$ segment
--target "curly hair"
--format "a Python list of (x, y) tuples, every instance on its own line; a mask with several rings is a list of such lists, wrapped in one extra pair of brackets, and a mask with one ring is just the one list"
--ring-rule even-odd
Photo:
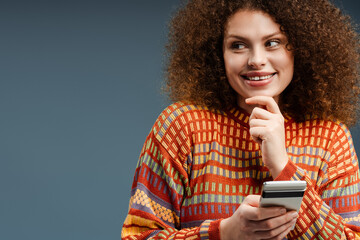
[(241, 9), (263, 11), (271, 16), (288, 38), (289, 44), (294, 52), (295, 62), (293, 80), (280, 96), (279, 105), (282, 111), (291, 116), (297, 121), (302, 121), (309, 116), (330, 119), (335, 118), (350, 125), (355, 123), (359, 109), (359, 38), (349, 16), (345, 15), (328, 0), (223, 0), (190, 0), (182, 4), (170, 23), (167, 48), (168, 58), (166, 75), (166, 88), (171, 100), (176, 101), (183, 100), (206, 106), (211, 109), (225, 110), (236, 106), (236, 93), (230, 86), (226, 77), (222, 46), (224, 35), (224, 29), (228, 19), (237, 11)]

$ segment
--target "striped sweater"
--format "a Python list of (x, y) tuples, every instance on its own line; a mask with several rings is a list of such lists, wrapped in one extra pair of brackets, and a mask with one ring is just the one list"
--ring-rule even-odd
[(290, 161), (277, 178), (273, 179), (268, 170), (263, 164), (259, 145), (251, 139), (249, 132), (249, 114), (239, 107), (226, 112), (212, 111), (206, 108), (181, 102), (177, 102), (165, 109), (156, 121), (144, 144), (136, 170), (132, 187), (129, 211), (122, 229), (122, 239), (143, 239), (152, 237), (158, 239), (220, 239), (219, 226), (221, 220), (232, 215), (246, 196), (251, 194), (260, 195), (263, 181), (282, 180), (306, 180), (308, 185), (303, 199), (295, 229), (288, 234), (287, 239), (360, 239), (360, 186), (358, 162), (349, 130), (345, 125), (339, 122), (314, 119), (298, 123), (289, 117), (285, 117), (286, 147)]

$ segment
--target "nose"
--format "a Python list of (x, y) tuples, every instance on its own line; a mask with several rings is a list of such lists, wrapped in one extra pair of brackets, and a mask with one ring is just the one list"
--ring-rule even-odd
[(253, 48), (251, 52), (248, 60), (248, 64), (251, 68), (256, 69), (260, 69), (266, 65), (267, 60), (266, 53), (265, 49), (263, 49), (259, 47), (255, 48)]

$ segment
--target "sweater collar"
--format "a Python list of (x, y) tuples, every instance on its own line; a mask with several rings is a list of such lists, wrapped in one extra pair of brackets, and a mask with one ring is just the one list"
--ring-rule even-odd
[(250, 114), (243, 109), (239, 107), (234, 107), (232, 108), (226, 112), (229, 117), (233, 119), (233, 120), (241, 125), (246, 127), (249, 128), (249, 120)]

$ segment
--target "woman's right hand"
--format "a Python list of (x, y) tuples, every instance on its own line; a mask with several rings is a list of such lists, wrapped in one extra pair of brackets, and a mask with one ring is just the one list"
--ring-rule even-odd
[(295, 223), (298, 215), (296, 211), (286, 212), (286, 209), (281, 207), (275, 207), (259, 208), (260, 195), (249, 195), (244, 200), (232, 216), (221, 221), (220, 226), (220, 234), (222, 240), (250, 240), (263, 239), (282, 240), (288, 234)]

